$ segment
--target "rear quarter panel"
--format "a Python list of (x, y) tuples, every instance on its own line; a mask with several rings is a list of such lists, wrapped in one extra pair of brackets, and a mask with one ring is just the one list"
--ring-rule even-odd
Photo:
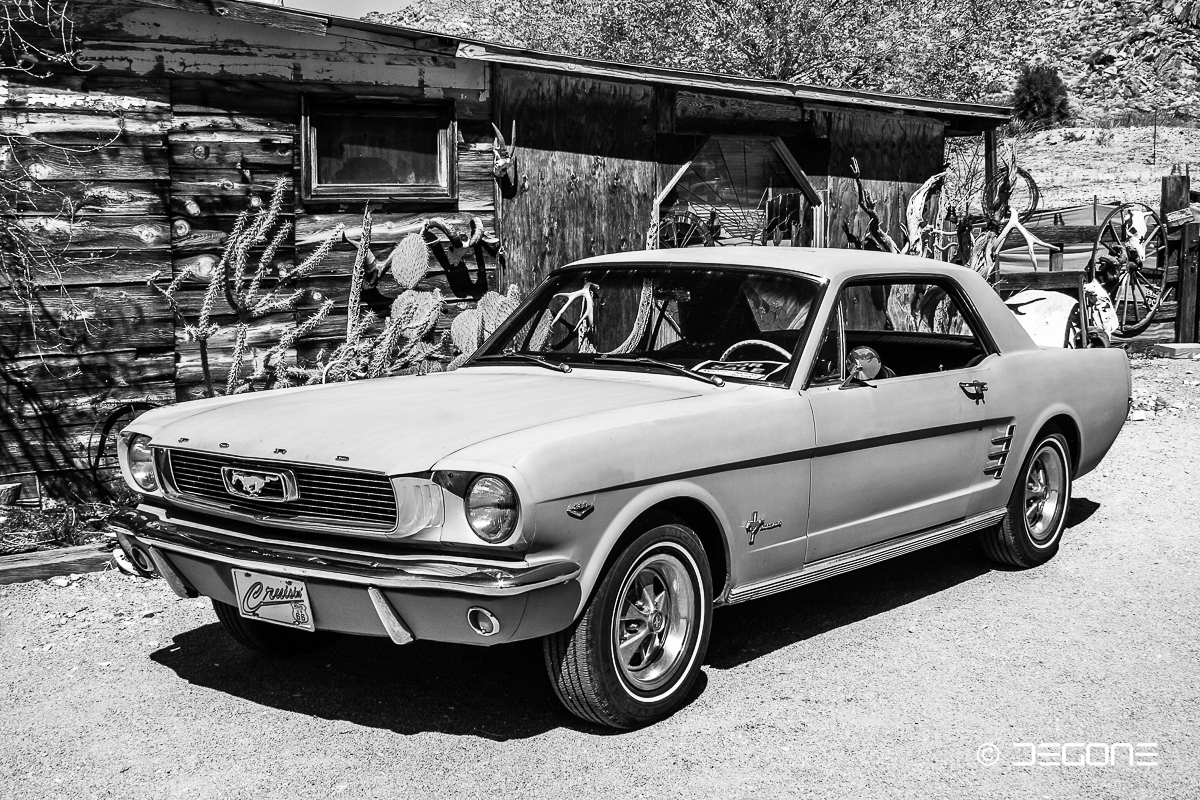
[(1117, 348), (1075, 350), (1049, 348), (1020, 351), (991, 357), (980, 364), (980, 378), (989, 384), (985, 416), (994, 421), (997, 431), (1009, 423), (1015, 426), (1013, 445), (1000, 481), (977, 471), (971, 514), (1006, 505), (1018, 478), (1020, 467), (1041, 430), (1056, 418), (1066, 418), (1077, 429), (1066, 434), (1078, 441), (1074, 477), (1079, 477), (1096, 468), (1113, 444), (1127, 417), (1131, 392), (1131, 380), (1128, 360), (1124, 351)]

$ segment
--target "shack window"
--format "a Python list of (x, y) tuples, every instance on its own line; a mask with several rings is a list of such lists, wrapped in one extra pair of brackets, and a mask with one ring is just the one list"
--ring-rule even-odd
[(448, 107), (371, 104), (310, 104), (306, 106), (305, 123), (304, 182), (306, 199), (323, 198), (338, 200), (370, 198), (433, 200), (454, 198), (454, 123)]
[(816, 244), (812, 209), (820, 205), (820, 198), (784, 143), (776, 137), (712, 136), (704, 141), (689, 161), (682, 166), (657, 199), (657, 247), (766, 244)]

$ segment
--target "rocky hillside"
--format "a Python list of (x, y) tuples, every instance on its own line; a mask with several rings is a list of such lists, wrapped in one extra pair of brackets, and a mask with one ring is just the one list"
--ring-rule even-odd
[(1056, 65), (1070, 89), (1073, 110), (1080, 121), (1086, 123), (1157, 112), (1161, 115), (1200, 120), (1200, 0), (1035, 0), (1029, 29), (1008, 35), (996, 59), (995, 93), (987, 99), (1004, 102), (1020, 63), (1043, 61)]

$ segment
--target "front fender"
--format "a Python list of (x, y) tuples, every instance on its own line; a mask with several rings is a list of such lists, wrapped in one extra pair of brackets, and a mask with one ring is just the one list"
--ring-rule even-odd
[[(536, 547), (555, 551), (557, 555), (576, 558), (582, 569), (577, 579), (581, 587), (581, 594), (575, 617), (582, 613), (605, 569), (619, 550), (622, 538), (636, 520), (648, 511), (668, 501), (683, 499), (697, 502), (709, 512), (718, 525), (727, 568), (731, 565), (728, 534), (731, 529), (727, 515), (713, 495), (702, 487), (690, 481), (679, 480), (620, 490), (580, 498), (569, 498), (542, 503), (538, 511)], [(595, 510), (590, 519), (574, 520), (564, 513), (565, 508), (577, 502), (591, 502)], [(714, 582), (723, 581), (726, 576), (714, 576)]]

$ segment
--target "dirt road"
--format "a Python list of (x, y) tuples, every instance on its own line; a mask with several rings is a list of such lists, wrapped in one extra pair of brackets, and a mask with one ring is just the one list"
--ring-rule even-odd
[[(218, 626), (205, 600), (179, 601), (160, 583), (97, 573), (62, 588), (40, 581), (0, 590), (0, 798), (550, 797), (857, 797), (1184, 798), (1200, 796), (1200, 581), (1196, 455), (1200, 445), (1200, 362), (1141, 361), (1135, 366), (1140, 397), (1159, 396), (1154, 418), (1128, 424), (1102, 469), (1079, 480), (1063, 550), (1049, 565), (1027, 572), (995, 571), (967, 541), (958, 541), (787, 594), (718, 611), (705, 673), (693, 702), (670, 719), (646, 730), (616, 734), (579, 723), (555, 706), (535, 643), (480, 649), (420, 643), (399, 649), (384, 641), (341, 639), (322, 653), (292, 661), (265, 661), (237, 648)], [(1123, 742), (1139, 745), (1138, 766), (1129, 766)]]

